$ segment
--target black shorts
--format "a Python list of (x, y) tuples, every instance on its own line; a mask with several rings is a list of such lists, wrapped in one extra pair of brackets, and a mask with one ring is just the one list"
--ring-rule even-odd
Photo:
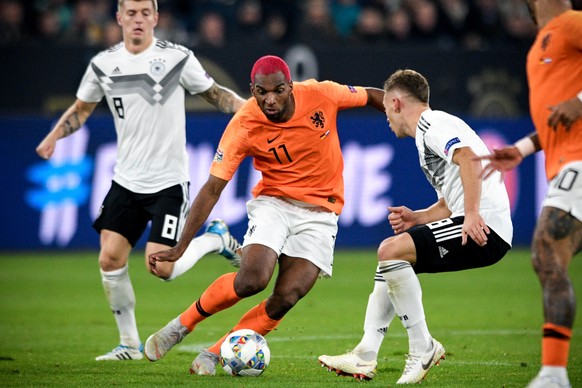
[(188, 183), (176, 185), (152, 194), (141, 194), (130, 191), (113, 181), (112, 185), (103, 202), (99, 215), (93, 224), (94, 229), (99, 232), (103, 229), (111, 230), (122, 235), (134, 246), (145, 231), (149, 221), (152, 221), (148, 241), (170, 246), (174, 246), (180, 236), (182, 226), (185, 221), (189, 204)]
[(495, 231), (490, 228), (487, 244), (481, 247), (468, 236), (466, 245), (461, 245), (461, 230), (464, 220), (464, 216), (448, 218), (425, 225), (419, 225), (411, 228), (406, 232), (410, 234), (416, 247), (416, 263), (413, 268), (416, 273), (435, 273), (455, 271), (484, 267), (497, 263), (511, 249), (510, 245), (500, 238)]

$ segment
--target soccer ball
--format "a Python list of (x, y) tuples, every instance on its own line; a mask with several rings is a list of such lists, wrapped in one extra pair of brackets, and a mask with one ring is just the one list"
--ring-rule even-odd
[(248, 329), (242, 329), (231, 333), (225, 340), (221, 346), (219, 361), (225, 371), (232, 376), (259, 376), (267, 367), (270, 361), (270, 350), (264, 337), (252, 330)]

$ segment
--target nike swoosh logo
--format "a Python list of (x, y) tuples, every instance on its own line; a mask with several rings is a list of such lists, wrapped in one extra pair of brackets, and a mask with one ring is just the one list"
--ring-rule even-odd
[(270, 144), (274, 141), (281, 136), (280, 133), (279, 135), (272, 139), (267, 139), (268, 144)]
[(432, 354), (427, 364), (421, 363), (421, 368), (422, 366), (423, 370), (428, 370), (430, 367), (432, 363), (437, 349), (436, 350), (436, 345), (435, 347), (433, 343), (433, 345), (434, 349)]

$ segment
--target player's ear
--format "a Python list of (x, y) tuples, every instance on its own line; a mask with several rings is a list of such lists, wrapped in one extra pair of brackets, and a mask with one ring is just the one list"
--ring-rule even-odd
[(119, 26), (122, 26), (121, 17), (122, 19), (120, 12), (118, 12), (120, 11), (116, 12), (116, 19)]
[(402, 103), (401, 99), (395, 96), (392, 99), (393, 108), (396, 113), (400, 113), (402, 105)]

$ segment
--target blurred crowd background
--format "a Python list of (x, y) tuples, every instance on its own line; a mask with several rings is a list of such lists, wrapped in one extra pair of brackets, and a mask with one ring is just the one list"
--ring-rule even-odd
[[(377, 45), (428, 45), (445, 49), (486, 50), (492, 46), (521, 47), (530, 45), (537, 30), (530, 17), (525, 0), (263, 0), (159, 0), (159, 22), (155, 36), (192, 48), (201, 47), (221, 48), (236, 44), (257, 44), (285, 45), (301, 42), (314, 46)], [(38, 41), (66, 45), (86, 45), (94, 47), (109, 47), (121, 40), (121, 31), (115, 20), (117, 0), (0, 0), (0, 46)]]

